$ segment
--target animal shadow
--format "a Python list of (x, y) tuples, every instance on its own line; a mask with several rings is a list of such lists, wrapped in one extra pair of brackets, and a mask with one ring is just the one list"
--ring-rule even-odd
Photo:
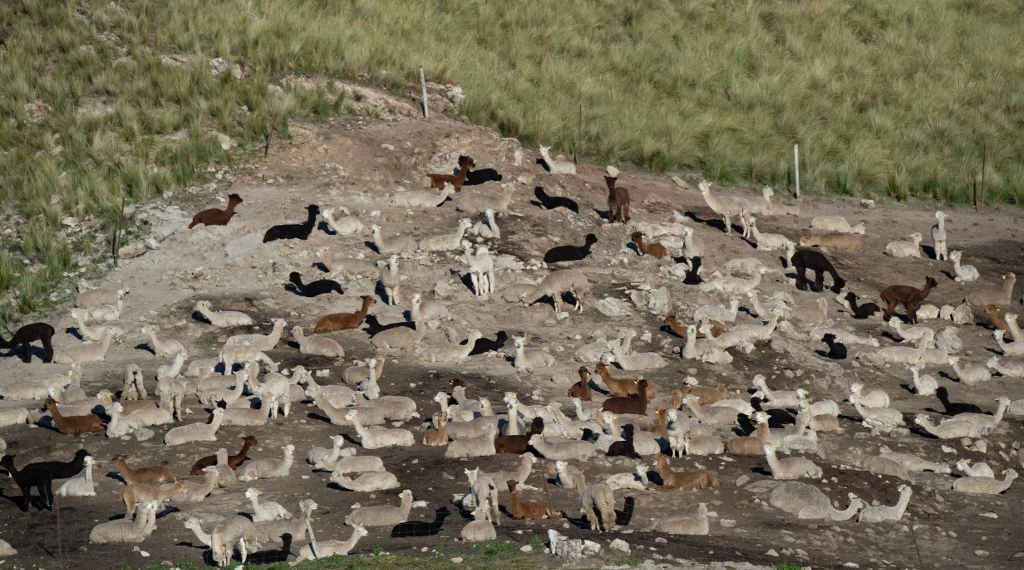
[(150, 346), (148, 342), (137, 344), (134, 348), (137, 350), (142, 350), (150, 353), (154, 356), (156, 356), (155, 350)]
[(313, 263), (312, 262), (311, 267), (315, 268), (321, 271), (321, 272), (328, 273), (329, 271), (327, 267), (323, 262), (319, 261), (317, 262)]
[(378, 254), (382, 254), (382, 253), (374, 243), (374, 242), (368, 240), (363, 242), (364, 246), (372, 250), (373, 251)]
[(317, 229), (323, 232), (328, 235), (337, 235), (329, 226), (325, 221), (320, 221), (317, 226)]

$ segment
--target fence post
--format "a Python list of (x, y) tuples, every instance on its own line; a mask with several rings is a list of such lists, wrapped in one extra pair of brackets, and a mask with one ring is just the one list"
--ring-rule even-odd
[(794, 143), (794, 169), (795, 187), (796, 197), (800, 199), (800, 188), (799, 165), (799, 145)]
[(424, 118), (427, 119), (429, 118), (429, 114), (427, 96), (427, 91), (423, 66), (421, 65), (419, 68), (419, 74), (421, 85), (422, 98), (422, 102)]

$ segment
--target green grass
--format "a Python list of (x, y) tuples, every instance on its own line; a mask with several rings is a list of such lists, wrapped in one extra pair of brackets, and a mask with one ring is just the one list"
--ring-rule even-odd
[[(0, 235), (0, 248), (11, 252), (0, 260), (0, 291), (10, 290), (0, 321), (12, 318), (12, 307), (31, 312), (57, 285), (45, 279), (69, 270), (69, 237), (59, 227), (63, 216), (100, 219), (99, 234), (109, 235), (122, 195), (132, 202), (197, 182), (207, 164), (231, 162), (210, 132), (216, 130), (239, 140), (243, 155), (258, 150), (272, 125), (284, 133), (291, 118), (319, 119), (353, 110), (351, 103), (321, 91), (267, 90), (286, 74), (355, 77), (402, 93), (422, 63), (430, 79), (461, 84), (468, 96), (461, 111), (476, 123), (493, 126), (532, 145), (543, 143), (568, 153), (576, 142), (578, 107), (584, 105), (583, 152), (588, 159), (656, 170), (691, 170), (725, 183), (790, 186), (793, 142), (801, 145), (801, 182), (805, 192), (928, 198), (953, 203), (967, 203), (986, 148), (986, 202), (1024, 203), (1024, 69), (1018, 54), (1024, 52), (1024, 6), (1011, 0), (820, 0), (815, 2), (727, 0), (590, 0), (554, 5), (536, 0), (514, 2), (382, 0), (175, 0), (13, 0), (0, 6), (0, 215), (15, 235)], [(210, 76), (210, 57), (245, 65), (246, 77)], [(49, 266), (42, 277), (26, 271), (25, 261)], [(164, 55), (185, 55), (183, 65), (171, 66), (161, 60)], [(39, 117), (30, 112), (37, 100), (49, 107)], [(109, 105), (109, 112), (89, 112), (97, 103)]]

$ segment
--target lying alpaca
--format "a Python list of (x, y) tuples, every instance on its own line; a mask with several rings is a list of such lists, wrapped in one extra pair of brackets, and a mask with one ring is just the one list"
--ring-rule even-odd
[(638, 255), (647, 255), (658, 259), (662, 259), (668, 255), (667, 249), (661, 243), (655, 242), (651, 243), (645, 242), (643, 233), (638, 231), (632, 233), (630, 237), (637, 247)]
[(583, 246), (567, 245), (556, 246), (550, 249), (545, 253), (544, 258), (545, 263), (553, 263), (575, 261), (579, 261), (584, 259), (590, 255), (592, 246), (598, 241), (596, 235), (592, 233), (585, 236), (585, 243)]
[(456, 192), (461, 192), (461, 189), (468, 177), (470, 169), (476, 165), (471, 158), (467, 156), (460, 156), (458, 162), (458, 174), (454, 175), (445, 173), (430, 173), (426, 174), (428, 185), (430, 188), (443, 189), (446, 184), (451, 184)]
[(23, 350), (22, 360), (26, 363), (30, 363), (32, 358), (31, 343), (37, 341), (42, 343), (45, 353), (43, 361), (47, 363), (53, 361), (54, 351), (51, 340), (55, 333), (55, 329), (50, 325), (46, 323), (38, 322), (20, 327), (13, 335), (11, 340), (7, 341), (0, 337), (0, 348), (7, 349), (13, 349), (18, 346), (21, 346)]
[(359, 311), (352, 313), (336, 313), (325, 315), (318, 320), (314, 328), (314, 333), (321, 334), (341, 330), (348, 330), (357, 328), (360, 326), (367, 315), (369, 308), (376, 303), (376, 299), (371, 296), (365, 295), (361, 297), (362, 303)]
[(193, 218), (191, 222), (187, 227), (190, 229), (199, 224), (210, 226), (218, 225), (221, 226), (227, 225), (235, 213), (235, 209), (237, 205), (243, 203), (242, 199), (237, 193), (233, 193), (228, 196), (228, 203), (225, 209), (212, 208), (200, 211)]
[(570, 161), (552, 158), (549, 152), (549, 147), (539, 146), (539, 152), (550, 173), (555, 174), (567, 174), (576, 175), (576, 168), (574, 163)]
[(543, 187), (537, 186), (534, 190), (534, 194), (538, 201), (538, 205), (543, 208), (549, 210), (553, 210), (557, 208), (563, 208), (578, 214), (579, 212), (579, 206), (577, 202), (569, 198), (556, 196), (549, 196), (545, 191)]
[(307, 240), (311, 234), (315, 226), (316, 220), (320, 212), (319, 206), (310, 204), (307, 208), (307, 219), (305, 222), (296, 224), (284, 224), (271, 227), (266, 232), (263, 238), (263, 243), (286, 239), (292, 239)]
[(340, 295), (344, 293), (340, 284), (333, 280), (329, 279), (322, 279), (303, 284), (301, 274), (297, 272), (291, 272), (289, 276), (289, 282), (293, 286), (296, 293), (304, 297), (315, 297), (333, 292)]

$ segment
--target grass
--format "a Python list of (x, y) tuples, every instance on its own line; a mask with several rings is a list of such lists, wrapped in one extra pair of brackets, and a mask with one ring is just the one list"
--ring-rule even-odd
[[(201, 181), (206, 164), (228, 164), (234, 157), (220, 148), (214, 130), (237, 139), (243, 155), (260, 149), (271, 127), (284, 134), (291, 118), (319, 119), (352, 110), (350, 103), (319, 90), (292, 89), (279, 79), (288, 74), (353, 77), (403, 93), (422, 63), (430, 79), (461, 84), (468, 95), (461, 112), (477, 123), (492, 126), (531, 145), (546, 143), (569, 154), (575, 145), (579, 107), (584, 109), (582, 152), (587, 159), (661, 170), (691, 170), (724, 183), (792, 185), (792, 144), (801, 144), (801, 181), (804, 192), (927, 198), (952, 203), (968, 203), (985, 154), (986, 203), (1024, 203), (1024, 65), (1017, 55), (1024, 50), (1024, 6), (1011, 0), (822, 0), (815, 2), (724, 0), (591, 0), (558, 5), (531, 0), (517, 2), (381, 0), (221, 0), (213, 2), (194, 0), (16, 0), (0, 3), (0, 227), (0, 289), (10, 292), (0, 308), (0, 324), (40, 308), (85, 247), (60, 226), (64, 216), (99, 219), (98, 235), (109, 235), (122, 196), (133, 202)], [(216, 57), (245, 66), (244, 78), (210, 75), (209, 60)]]

